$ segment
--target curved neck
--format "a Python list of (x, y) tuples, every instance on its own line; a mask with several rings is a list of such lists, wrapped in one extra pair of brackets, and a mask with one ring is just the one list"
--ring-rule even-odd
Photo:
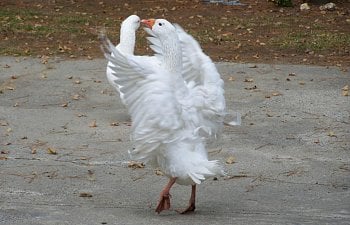
[(135, 35), (135, 31), (123, 23), (121, 26), (120, 33), (120, 39), (119, 48), (123, 53), (130, 54), (134, 54), (135, 42), (136, 38)]

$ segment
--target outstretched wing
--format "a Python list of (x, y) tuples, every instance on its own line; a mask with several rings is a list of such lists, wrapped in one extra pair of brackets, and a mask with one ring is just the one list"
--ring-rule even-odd
[(178, 103), (170, 86), (169, 74), (162, 70), (156, 60), (145, 56), (135, 56), (122, 53), (117, 49), (113, 45), (104, 35), (100, 35), (102, 45), (102, 49), (105, 53), (105, 57), (113, 64), (109, 67), (113, 72), (112, 74), (116, 77), (115, 81), (118, 85), (120, 91), (123, 95), (124, 101), (132, 118), (133, 128), (133, 132), (132, 137), (136, 148), (129, 152), (134, 159), (146, 161), (153, 160), (160, 146), (165, 143), (170, 143), (178, 140), (184, 137), (176, 136), (176, 130), (181, 130), (183, 126), (183, 121), (181, 117), (181, 105)]
[(210, 57), (204, 54), (198, 42), (190, 35), (183, 30), (179, 25), (175, 24), (182, 47), (183, 55), (183, 70), (182, 72), (184, 79), (192, 85), (194, 89), (198, 89), (205, 99), (203, 108), (202, 110), (205, 124), (210, 127), (213, 135), (219, 132), (223, 124), (223, 120), (225, 113), (224, 83), (220, 76), (220, 75)]

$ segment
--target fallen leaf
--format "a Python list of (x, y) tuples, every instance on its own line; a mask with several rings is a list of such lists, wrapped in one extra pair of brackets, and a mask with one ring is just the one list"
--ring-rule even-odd
[(304, 81), (300, 81), (299, 84), (301, 85), (305, 85), (305, 82)]
[(231, 76), (230, 78), (229, 76), (229, 81), (234, 81), (235, 79), (235, 78)]
[(8, 122), (4, 120), (0, 120), (0, 126), (8, 126)]
[(255, 81), (251, 78), (247, 78), (243, 81), (246, 82), (252, 82)]
[(265, 114), (269, 117), (273, 117), (274, 115), (271, 113), (269, 112)]
[(234, 156), (229, 156), (226, 160), (226, 164), (232, 164), (236, 162), (236, 160)]
[(96, 120), (93, 120), (89, 125), (89, 127), (93, 127), (91, 128), (97, 127)]
[(83, 117), (87, 117), (87, 115), (83, 114), (77, 114), (77, 117), (80, 117), (78, 118)]
[(282, 94), (276, 91), (277, 92), (273, 92), (271, 93), (272, 95), (273, 96), (278, 96), (282, 95)]
[(68, 105), (67, 101), (66, 103), (61, 104), (61, 107), (67, 107)]
[(117, 122), (113, 122), (109, 125), (114, 126), (119, 126), (119, 123)]
[(243, 89), (249, 90), (253, 90), (257, 89), (257, 86), (255, 85), (251, 87), (246, 87)]
[(49, 154), (56, 155), (57, 153), (57, 152), (54, 148), (48, 147), (48, 149), (47, 150)]
[(86, 197), (90, 198), (94, 196), (90, 193), (85, 192), (81, 192), (79, 195), (79, 197)]
[(349, 85), (345, 85), (342, 89), (342, 95), (345, 96), (349, 96)]
[(6, 86), (6, 89), (9, 90), (15, 90), (15, 88), (10, 86)]
[(36, 154), (37, 153), (37, 149), (34, 147), (32, 147), (31, 150), (31, 154)]
[(328, 134), (329, 137), (337, 137), (335, 133), (333, 132), (335, 131), (329, 131)]
[(128, 161), (128, 167), (131, 168), (135, 169), (140, 168), (144, 168), (145, 166), (145, 164), (141, 162), (132, 161)]
[(79, 80), (75, 80), (75, 84), (80, 84), (82, 82)]
[(80, 99), (80, 95), (78, 94), (76, 94), (72, 96), (72, 99), (75, 100), (79, 100)]
[(0, 160), (7, 160), (8, 158), (4, 156), (2, 156), (1, 155)]
[(156, 169), (155, 172), (156, 175), (160, 176), (164, 176), (164, 174), (160, 169)]

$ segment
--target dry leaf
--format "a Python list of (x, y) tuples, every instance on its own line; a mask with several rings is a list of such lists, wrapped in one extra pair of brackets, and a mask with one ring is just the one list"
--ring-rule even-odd
[(328, 134), (329, 137), (337, 137), (335, 133), (333, 131), (329, 131)]
[(226, 164), (232, 164), (236, 162), (236, 160), (234, 156), (229, 156), (226, 160)]
[(160, 169), (156, 169), (155, 172), (156, 175), (160, 176), (164, 176), (164, 174)]
[(79, 80), (75, 80), (75, 84), (80, 84), (82, 82)]
[(128, 167), (131, 168), (135, 169), (140, 168), (144, 168), (145, 166), (145, 164), (141, 162), (131, 161), (128, 162)]
[(230, 78), (229, 76), (229, 81), (234, 81), (235, 79), (235, 78), (231, 76)]
[(8, 126), (8, 122), (4, 120), (0, 120), (0, 126)]
[(305, 85), (305, 82), (304, 81), (300, 81), (299, 84), (301, 85)]
[(113, 122), (109, 125), (114, 126), (119, 126), (119, 123), (117, 122)]
[(6, 86), (6, 89), (9, 90), (14, 90), (15, 88), (10, 86)]
[(8, 158), (4, 156), (2, 156), (1, 155), (0, 160), (7, 160)]
[(57, 153), (57, 151), (53, 148), (49, 147), (47, 150), (49, 154), (56, 155)]
[(61, 107), (67, 107), (68, 105), (67, 101), (66, 103), (61, 104)]
[(282, 94), (276, 91), (277, 92), (273, 92), (271, 93), (272, 95), (273, 96), (278, 96), (282, 95)]
[(271, 113), (269, 112), (265, 114), (269, 117), (273, 117), (274, 115)]
[(97, 127), (96, 120), (93, 120), (89, 125), (89, 127)]
[(251, 87), (246, 87), (243, 89), (249, 90), (253, 90), (257, 89), (257, 86), (255, 85)]
[(86, 197), (90, 198), (94, 196), (90, 193), (85, 192), (81, 192), (79, 195), (79, 197)]
[(349, 85), (347, 85), (343, 87), (342, 90), (342, 95), (345, 96), (349, 96)]
[(37, 153), (37, 149), (34, 147), (32, 147), (31, 150), (31, 154), (36, 154)]
[(78, 94), (76, 94), (72, 96), (72, 99), (75, 100), (79, 100), (80, 99), (80, 95)]
[(77, 117), (80, 117), (78, 118), (83, 117), (88, 117), (84, 114), (77, 114)]
[(246, 82), (252, 82), (255, 81), (251, 78), (247, 78), (243, 81)]

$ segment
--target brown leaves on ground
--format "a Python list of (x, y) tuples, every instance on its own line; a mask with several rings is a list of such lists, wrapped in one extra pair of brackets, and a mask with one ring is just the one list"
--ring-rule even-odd
[[(348, 9), (350, 5), (349, 1), (338, 1), (335, 11), (321, 12), (318, 7), (313, 7), (306, 13), (300, 13), (299, 6), (302, 0), (295, 0), (295, 7), (282, 8), (276, 7), (273, 3), (265, 1), (245, 0), (243, 6), (226, 6), (214, 4), (206, 4), (202, 1), (183, 0), (179, 1), (132, 1), (120, 0), (117, 5), (111, 7), (113, 1), (91, 1), (87, 4), (81, 4), (75, 1), (50, 1), (44, 4), (42, 0), (23, 1), (3, 0), (1, 6), (8, 15), (5, 19), (1, 54), (12, 55), (28, 55), (41, 57), (42, 63), (47, 64), (49, 58), (59, 57), (91, 59), (103, 57), (96, 39), (96, 27), (105, 26), (112, 40), (118, 41), (120, 23), (129, 15), (137, 13), (143, 18), (149, 18), (162, 17), (181, 25), (198, 40), (206, 53), (216, 61), (247, 62), (271, 62), (334, 65), (340, 64), (344, 66), (349, 65), (349, 48), (346, 44), (348, 40)], [(149, 53), (145, 45), (144, 33), (140, 31), (141, 38), (137, 38), (136, 53), (141, 55)]]

